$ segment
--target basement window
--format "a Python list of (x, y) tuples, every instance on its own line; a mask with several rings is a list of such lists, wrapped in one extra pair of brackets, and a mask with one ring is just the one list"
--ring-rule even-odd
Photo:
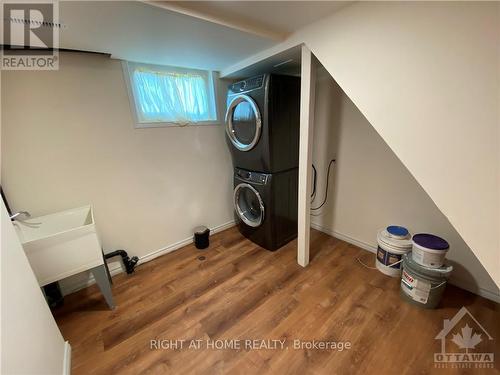
[(132, 107), (134, 112), (137, 128), (195, 125), (213, 124), (217, 123), (216, 97), (213, 72), (208, 71), (166, 66), (144, 64), (128, 62), (124, 62), (124, 71)]

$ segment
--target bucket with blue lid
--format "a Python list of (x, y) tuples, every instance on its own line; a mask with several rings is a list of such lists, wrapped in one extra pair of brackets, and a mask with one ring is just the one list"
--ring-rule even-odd
[(412, 257), (414, 261), (423, 266), (431, 268), (438, 268), (442, 267), (445, 261), (446, 255), (449, 249), (449, 245), (447, 241), (442, 238), (432, 234), (424, 233), (414, 234), (412, 238)]
[(393, 277), (400, 277), (402, 264), (402, 256), (412, 250), (412, 243), (410, 234), (408, 230), (401, 226), (391, 225), (379, 231), (377, 235), (377, 241), (378, 245), (377, 250), (377, 254), (375, 264), (377, 269), (386, 275)]

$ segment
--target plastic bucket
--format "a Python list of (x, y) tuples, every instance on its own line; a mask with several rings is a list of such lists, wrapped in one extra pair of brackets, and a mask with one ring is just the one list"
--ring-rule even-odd
[(393, 230), (390, 229), (396, 226), (391, 226), (379, 231), (377, 235), (377, 243), (378, 243), (376, 260), (375, 261), (375, 265), (378, 270), (386, 275), (393, 277), (400, 277), (401, 269), (402, 256), (412, 250), (412, 244), (409, 233), (404, 227), (396, 227), (401, 229), (396, 232), (399, 233), (395, 235)]
[(439, 268), (433, 268), (425, 267), (415, 262), (410, 254), (403, 255), (403, 271), (401, 277), (401, 283), (400, 294), (403, 299), (408, 302), (424, 308), (432, 309), (436, 307), (441, 300), (444, 291), (446, 287), (446, 283), (449, 276), (453, 269), (453, 266), (443, 266)]
[(437, 236), (431, 234), (421, 233), (413, 236), (412, 241), (412, 256), (414, 261), (423, 266), (433, 268), (440, 268), (444, 263), (446, 255), (449, 249), (449, 245), (447, 241)]

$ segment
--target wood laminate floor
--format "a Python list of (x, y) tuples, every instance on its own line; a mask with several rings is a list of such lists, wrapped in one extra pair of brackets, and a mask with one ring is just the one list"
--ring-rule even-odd
[[(114, 278), (113, 291), (117, 308), (113, 311), (108, 310), (97, 288), (93, 286), (66, 297), (64, 306), (54, 313), (64, 337), (72, 344), (72, 374), (381, 374), (398, 374), (499, 373), (499, 356), (500, 322), (498, 304), (451, 286), (447, 288), (441, 307), (436, 310), (423, 310), (401, 301), (399, 294), (399, 281), (362, 266), (356, 259), (360, 258), (367, 264), (373, 265), (373, 254), (317, 231), (312, 230), (311, 243), (312, 261), (308, 267), (302, 269), (296, 262), (296, 241), (273, 253), (263, 250), (240, 235), (235, 227), (212, 236), (210, 249), (199, 251), (190, 245), (140, 266), (134, 275), (119, 275)], [(435, 337), (443, 326), (443, 319), (452, 317), (462, 306), (466, 307), (496, 340), (488, 340), (483, 333), (484, 350), (495, 351), (495, 369), (449, 369), (435, 368), (434, 355), (441, 347)], [(294, 347), (295, 340), (300, 340), (303, 345), (313, 340), (325, 342), (349, 342), (352, 348), (341, 350)], [(182, 348), (170, 349), (168, 340), (185, 340)], [(278, 342), (245, 340), (286, 340), (282, 350)], [(151, 349), (151, 340), (158, 340), (156, 346), (162, 345), (163, 349)], [(221, 350), (206, 347), (213, 344), (229, 346)]]

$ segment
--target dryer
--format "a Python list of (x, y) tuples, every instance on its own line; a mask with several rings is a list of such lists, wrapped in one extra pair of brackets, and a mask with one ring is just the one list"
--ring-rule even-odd
[(225, 118), (227, 142), (231, 153), (234, 167), (260, 172), (271, 173), (287, 170), (298, 167), (299, 134), (300, 114), (300, 78), (291, 76), (265, 74), (234, 83), (229, 86), (227, 101), (227, 110)]
[(233, 198), (236, 222), (241, 233), (250, 240), (264, 248), (273, 251), (283, 246), (297, 236), (298, 175), (298, 168), (274, 174), (255, 172), (235, 167), (234, 176), (234, 189)]

